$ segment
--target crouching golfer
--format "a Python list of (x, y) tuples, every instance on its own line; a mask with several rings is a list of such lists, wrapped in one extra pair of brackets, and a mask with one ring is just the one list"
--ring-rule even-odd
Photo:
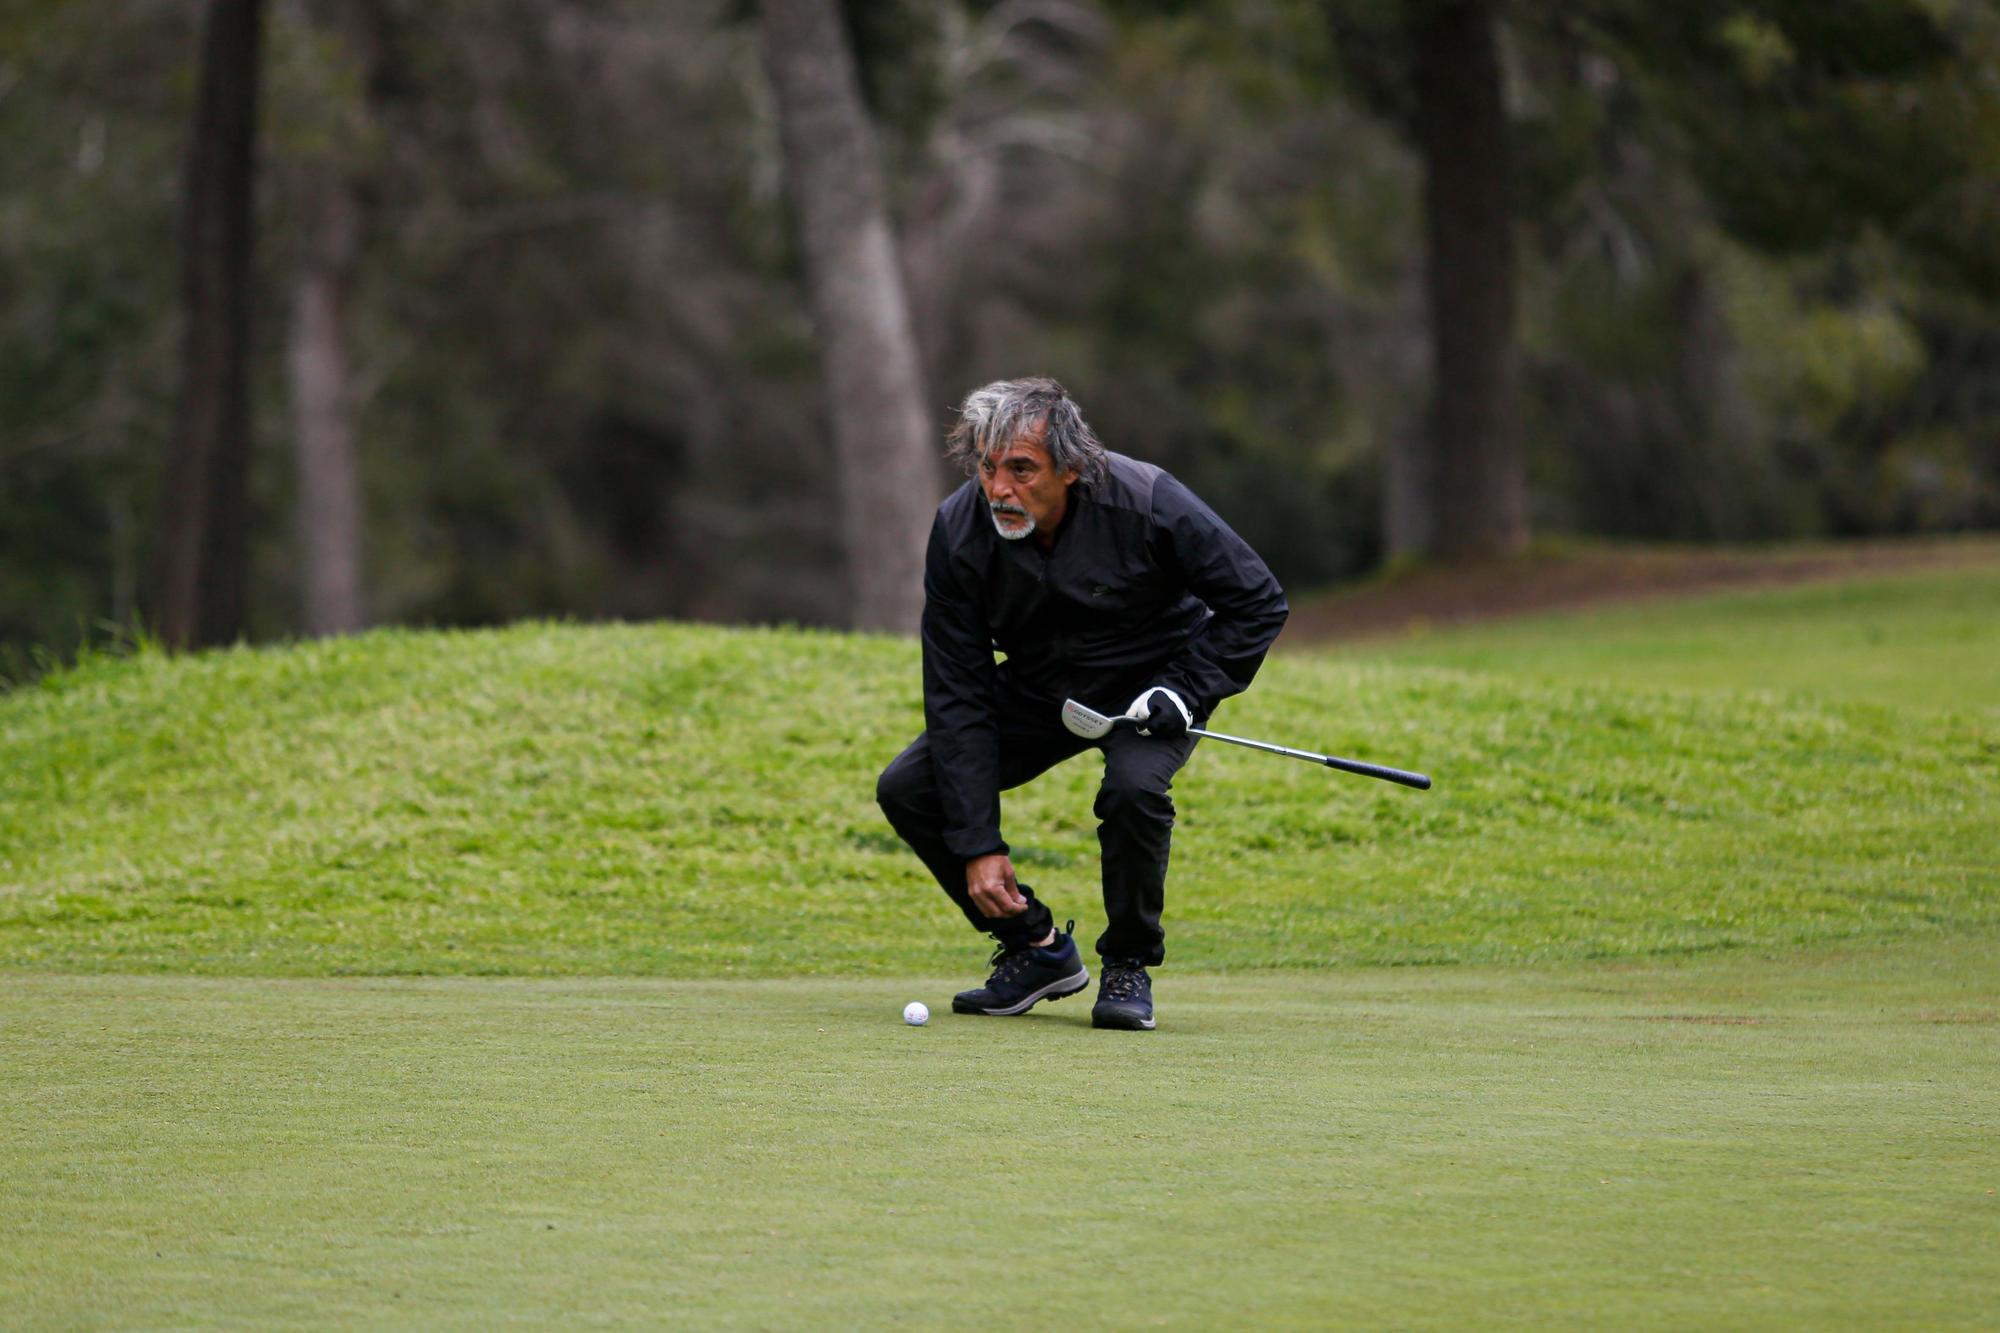
[[(1093, 1026), (1151, 1030), (1155, 1023), (1148, 971), (1164, 959), (1161, 920), (1174, 810), (1168, 788), (1198, 739), (1186, 734), (1223, 699), (1247, 688), (1288, 614), (1282, 591), (1260, 558), (1200, 500), (1164, 470), (1104, 450), (1061, 385), (1045, 378), (991, 383), (965, 399), (947, 451), (973, 478), (940, 505), (928, 542), (922, 636), (926, 730), (880, 775), (877, 798), (889, 820), (975, 927), (999, 941), (987, 983), (953, 998), (954, 1012), (1007, 1016), (1084, 989), (1090, 979), (1068, 927), (1058, 932), (1050, 908), (1017, 876), (1000, 829), (1000, 795), (1089, 748), (1104, 752), (1105, 772), (1096, 798), (1107, 927), (1096, 943), (1102, 972)], [(1061, 704), (1072, 697), (1103, 713), (1141, 719), (1091, 742), (1071, 734), (1061, 722)]]

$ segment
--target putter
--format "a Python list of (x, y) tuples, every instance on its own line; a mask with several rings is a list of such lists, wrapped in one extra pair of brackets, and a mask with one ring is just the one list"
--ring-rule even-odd
[[(1420, 790), (1428, 790), (1432, 785), (1431, 779), (1424, 774), (1322, 754), (1190, 727), (1189, 734), (1262, 751), (1310, 761), (1341, 771), (1396, 783)], [(1136, 725), (1138, 720), (1127, 716), (1114, 717), (1103, 715), (1070, 698), (1062, 707), (1062, 722), (1071, 733), (1086, 739), (1099, 739), (1121, 724)]]

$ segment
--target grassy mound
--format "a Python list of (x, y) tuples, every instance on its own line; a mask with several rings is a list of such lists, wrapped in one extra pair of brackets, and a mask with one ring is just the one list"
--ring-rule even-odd
[[(0, 699), (0, 966), (251, 974), (438, 973), (745, 975), (965, 972), (979, 945), (875, 811), (874, 774), (922, 726), (913, 643), (788, 631), (535, 625), (482, 633), (387, 633), (281, 649), (95, 663)], [(1789, 696), (1689, 694), (1576, 685), (1282, 653), (1216, 723), (1228, 730), (1431, 771), (1439, 787), (1425, 795), (1217, 745), (1203, 745), (1176, 785), (1181, 814), (1169, 898), (1170, 962), (1203, 969), (1600, 957), (1819, 943), (2000, 925), (2000, 739), (1983, 713), (1919, 715)], [(1025, 877), (1089, 938), (1101, 922), (1091, 801), (1098, 765), (1086, 756), (1007, 797), (1008, 830)]]

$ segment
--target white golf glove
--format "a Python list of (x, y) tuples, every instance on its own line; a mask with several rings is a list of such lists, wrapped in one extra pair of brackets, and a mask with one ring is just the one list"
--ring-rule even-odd
[(1165, 687), (1155, 686), (1146, 690), (1135, 699), (1124, 715), (1138, 723), (1136, 729), (1140, 735), (1169, 739), (1184, 735), (1193, 723), (1192, 713), (1183, 699), (1175, 692)]

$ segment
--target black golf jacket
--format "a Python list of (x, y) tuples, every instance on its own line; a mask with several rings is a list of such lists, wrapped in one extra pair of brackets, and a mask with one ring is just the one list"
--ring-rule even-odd
[(1183, 484), (1157, 467), (1112, 453), (1104, 482), (1074, 484), (1053, 548), (1045, 554), (1032, 538), (1009, 542), (996, 534), (981, 487), (971, 479), (940, 505), (928, 543), (921, 637), (926, 724), (945, 816), (944, 840), (954, 853), (968, 859), (1008, 849), (1000, 833), (997, 714), (1005, 690), (1013, 707), (1046, 707), (1052, 720), (1071, 696), (1103, 713), (1121, 713), (1142, 690), (1159, 684), (1177, 692), (1201, 722), (1222, 699), (1247, 689), (1289, 612), (1282, 590), (1258, 555)]

